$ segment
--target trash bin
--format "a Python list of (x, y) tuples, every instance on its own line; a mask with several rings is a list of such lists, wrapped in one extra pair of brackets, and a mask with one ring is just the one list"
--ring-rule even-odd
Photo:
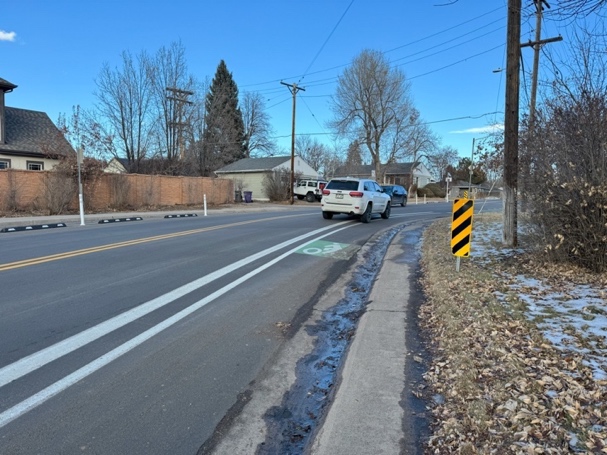
[(252, 201), (252, 192), (250, 191), (245, 191), (243, 192), (244, 196), (245, 203), (251, 203)]
[(238, 190), (236, 190), (235, 193), (235, 202), (237, 203), (241, 203), (243, 200), (242, 191)]

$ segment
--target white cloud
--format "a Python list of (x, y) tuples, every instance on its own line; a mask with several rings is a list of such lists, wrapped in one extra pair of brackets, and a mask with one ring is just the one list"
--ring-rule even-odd
[(15, 32), (7, 32), (3, 30), (0, 30), (0, 41), (11, 41), (11, 42), (15, 40), (16, 34)]
[(478, 127), (470, 128), (463, 130), (450, 131), (450, 134), (475, 134), (482, 133), (480, 134), (489, 133), (493, 133), (504, 129), (504, 124), (492, 124), (494, 125), (489, 125), (482, 127)]

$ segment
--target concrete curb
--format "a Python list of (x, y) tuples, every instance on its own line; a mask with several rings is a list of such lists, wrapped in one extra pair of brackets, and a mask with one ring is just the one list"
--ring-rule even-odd
[(405, 234), (401, 231), (393, 240), (388, 248), (381, 268), (369, 297), (370, 302), (359, 323), (342, 371), (340, 384), (325, 420), (311, 447), (311, 455), (344, 455), (382, 453), (401, 453), (404, 412), (400, 402), (405, 380), (406, 343), (405, 334), (406, 307), (409, 296), (409, 268), (398, 263), (397, 258), (404, 254), (400, 238)]

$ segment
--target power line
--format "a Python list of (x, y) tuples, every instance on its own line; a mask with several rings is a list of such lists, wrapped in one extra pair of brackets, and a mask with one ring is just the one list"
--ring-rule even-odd
[[(476, 119), (496, 114), (503, 114), (503, 111), (495, 111), (477, 115), (473, 115), (457, 117), (437, 120), (422, 122), (420, 122), (420, 125), (427, 125), (446, 122), (457, 121), (467, 119)], [(330, 132), (313, 132), (311, 133), (299, 133), (295, 136), (323, 136), (335, 134)], [(292, 137), (290, 133), (289, 135), (281, 135), (270, 137), (270, 139), (280, 139)]]
[[(503, 7), (499, 7), (490, 11), (440, 31), (421, 38), (419, 39), (382, 52), (385, 54), (423, 41), (459, 27), (466, 24), (474, 21), (504, 8)], [(302, 78), (307, 75), (312, 75), (324, 73), (348, 66), (351, 63), (346, 63), (324, 69), (308, 73), (309, 67), (305, 75), (285, 77), (264, 82), (242, 85), (242, 88), (273, 84), (288, 79), (293, 79)], [(453, 39), (458, 39), (469, 34), (470, 32), (464, 34), (456, 37)], [(314, 81), (305, 84), (309, 87)], [(493, 21), (486, 25), (487, 26), (498, 21)], [(258, 91), (268, 90), (266, 89), (262, 89)], [(336, 80), (335, 77), (330, 79)]]
[[(503, 30), (505, 26), (498, 28), (477, 37), (464, 41), (460, 43), (433, 53), (416, 59), (401, 63), (396, 66), (401, 66), (419, 61), (454, 49), (460, 46), (471, 42), (488, 35), (497, 31)], [(394, 62), (399, 61), (412, 56), (423, 53), (427, 50), (447, 44), (446, 42), (431, 48), (424, 50), (418, 52), (401, 58), (393, 61)]]
[(308, 110), (316, 122), (320, 127), (320, 128), (324, 130), (324, 128), (318, 120), (315, 114), (314, 114), (309, 106), (305, 100), (303, 96), (301, 98), (303, 103), (305, 104)]
[[(394, 66), (399, 67), (413, 63), (454, 49), (464, 44), (468, 43), (504, 28), (505, 27), (500, 27), (477, 37), (463, 42), (450, 47), (416, 59), (407, 61)], [(503, 46), (505, 45), (502, 43), (497, 46), (488, 50), (465, 58), (451, 64), (423, 74), (413, 77), (408, 78), (411, 79), (427, 75), (449, 67), (467, 60), (481, 55)], [(315, 81), (309, 81), (306, 85), (309, 87), (316, 87), (325, 85), (329, 85), (337, 81), (338, 76), (322, 79)], [(396, 60), (394, 62), (425, 52), (430, 49), (437, 47), (437, 45)], [(446, 44), (447, 42), (441, 44)]]
[(489, 49), (473, 55), (444, 66), (412, 77), (407, 78), (410, 80), (425, 76), (442, 70), (453, 66), (460, 63), (487, 53), (499, 48), (505, 46), (505, 43), (502, 43), (499, 45)]
[[(398, 61), (403, 59), (417, 55), (432, 49), (437, 48), (446, 44), (450, 44), (454, 41), (474, 33), (487, 27), (495, 23), (504, 21), (500, 18), (483, 26), (476, 29), (435, 45), (401, 58), (395, 60), (393, 61)], [(502, 25), (504, 26), (499, 27), (477, 37), (471, 39), (450, 47), (447, 49), (451, 49), (463, 44), (465, 44), (476, 39), (478, 39), (487, 35), (504, 29), (506, 25)], [(437, 52), (438, 53), (443, 52), (444, 50)]]
[(504, 7), (498, 7), (488, 12), (476, 17), (463, 22), (456, 25), (435, 33), (419, 39), (415, 41), (408, 43), (386, 51), (386, 53), (403, 48), (409, 46), (439, 35), (459, 27), (466, 24), (474, 21), (501, 9)]
[(354, 0), (351, 0), (350, 4), (348, 6), (338, 21), (321, 47), (317, 53), (314, 57), (312, 61), (304, 72), (299, 81), (301, 82), (301, 81), (306, 75), (324, 48), (343, 19), (350, 8), (354, 2)]

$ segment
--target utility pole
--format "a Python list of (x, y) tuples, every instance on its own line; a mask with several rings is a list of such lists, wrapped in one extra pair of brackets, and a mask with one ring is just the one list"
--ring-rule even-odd
[[(541, 40), (541, 32), (542, 14), (544, 7), (551, 8), (546, 0), (534, 0), (536, 8), (536, 16), (535, 41), (521, 44), (521, 48), (526, 47), (533, 47), (534, 51), (534, 56), (532, 74), (532, 80), (529, 113), (529, 120), (527, 136), (532, 140), (535, 134), (534, 129), (536, 117), (536, 105), (540, 51), (543, 44), (562, 40), (562, 36)], [(529, 182), (530, 165), (531, 157), (528, 150), (527, 155), (521, 161), (522, 178), (521, 181), (522, 190), (521, 199), (521, 207), (522, 211), (526, 211), (527, 191), (527, 186)]]
[(178, 155), (179, 159), (184, 159), (183, 140), (183, 128), (189, 124), (183, 121), (183, 105), (193, 105), (187, 98), (195, 93), (192, 91), (184, 90), (172, 87), (166, 87), (166, 90), (171, 93), (171, 96), (167, 96), (167, 100), (172, 103), (171, 116), (169, 139), (171, 152), (167, 151), (170, 159), (174, 156)]
[(294, 167), (295, 145), (295, 129), (296, 107), (296, 95), (299, 90), (305, 91), (305, 88), (298, 87), (296, 83), (292, 84), (288, 84), (281, 81), (281, 84), (287, 86), (291, 93), (293, 98), (292, 109), (292, 130), (291, 153), (291, 162), (290, 185), (290, 204), (292, 205), (294, 202)]
[(534, 56), (533, 65), (531, 94), (529, 119), (530, 129), (532, 129), (535, 115), (536, 98), (539, 64), (539, 58), (541, 46), (540, 46), (539, 42), (541, 38), (541, 30), (542, 14), (543, 8), (542, 4), (545, 0), (534, 0), (536, 7), (536, 26), (535, 35)]
[(550, 7), (546, 0), (534, 0), (536, 7), (536, 20), (535, 41), (521, 44), (521, 48), (526, 47), (533, 47), (534, 51), (534, 56), (532, 78), (531, 96), (530, 101), (530, 111), (529, 118), (530, 130), (532, 129), (535, 119), (537, 86), (538, 82), (539, 62), (540, 51), (543, 44), (560, 41), (563, 40), (561, 36), (556, 37), (543, 40), (541, 40), (541, 25), (543, 6), (544, 4), (548, 9)]
[(513, 247), (517, 246), (517, 195), (518, 173), (518, 144), (519, 110), (520, 64), (519, 60), (520, 50), (521, 8), (521, 0), (508, 0), (507, 41), (507, 53), (506, 76), (504, 132), (504, 212), (503, 241), (506, 246)]

